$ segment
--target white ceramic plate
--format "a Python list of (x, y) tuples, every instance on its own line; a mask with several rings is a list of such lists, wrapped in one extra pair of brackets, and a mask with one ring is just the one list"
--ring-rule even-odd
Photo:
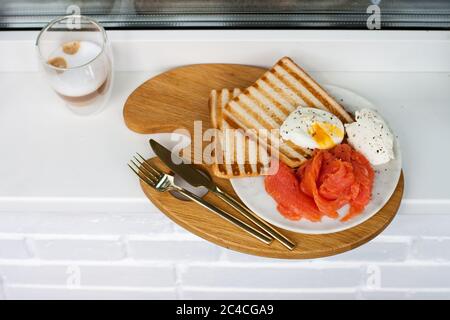
[[(385, 205), (392, 195), (398, 183), (401, 172), (401, 153), (397, 137), (394, 144), (394, 149), (395, 159), (384, 165), (374, 166), (375, 173), (375, 177), (371, 200), (363, 212), (359, 215), (346, 222), (343, 222), (325, 217), (319, 222), (314, 223), (303, 219), (299, 221), (292, 221), (285, 218), (276, 210), (276, 203), (269, 194), (265, 191), (264, 184), (264, 177), (246, 178), (240, 178), (232, 179), (231, 182), (234, 189), (243, 202), (252, 210), (264, 219), (274, 225), (284, 229), (300, 233), (311, 234), (324, 234), (337, 232), (351, 228), (362, 223), (373, 216)], [(329, 93), (349, 111), (353, 112), (359, 109), (366, 108), (376, 109), (375, 106), (364, 98), (349, 90), (334, 86), (326, 85), (325, 87)], [(349, 206), (345, 206), (339, 211), (341, 218), (347, 211)], [(385, 119), (387, 123), (389, 119)]]

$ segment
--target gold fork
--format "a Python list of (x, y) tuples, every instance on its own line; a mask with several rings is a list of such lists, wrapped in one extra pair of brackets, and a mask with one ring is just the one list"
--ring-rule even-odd
[(248, 233), (266, 244), (270, 244), (274, 240), (265, 234), (252, 226), (222, 210), (187, 190), (178, 186), (174, 182), (174, 176), (164, 173), (154, 166), (150, 165), (138, 152), (137, 154), (140, 159), (133, 155), (134, 160), (130, 160), (132, 164), (128, 164), (131, 170), (145, 183), (154, 189), (160, 192), (175, 191), (181, 194), (205, 208), (211, 211), (227, 221)]

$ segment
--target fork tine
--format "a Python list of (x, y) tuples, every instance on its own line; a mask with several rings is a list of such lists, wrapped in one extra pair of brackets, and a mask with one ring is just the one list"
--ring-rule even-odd
[(151, 172), (150, 171), (145, 164), (145, 163), (142, 162), (134, 156), (133, 157), (139, 164), (138, 166), (132, 159), (133, 164), (138, 167), (140, 171), (142, 171), (148, 176), (152, 178), (152, 180), (156, 181), (156, 182), (158, 181), (160, 177), (158, 176), (157, 176)]
[(143, 164), (147, 169), (152, 171), (157, 177), (161, 177), (162, 173), (158, 170), (156, 169), (145, 160), (142, 155), (140, 155), (137, 151), (136, 153), (142, 160)]
[(129, 164), (127, 164), (130, 169), (143, 181), (150, 186), (154, 188), (155, 187), (155, 183), (151, 180), (146, 177), (147, 176), (142, 175), (140, 171), (134, 168)]
[(152, 183), (156, 184), (157, 183), (159, 179), (152, 174), (144, 167), (142, 165), (138, 160), (137, 163), (131, 159), (130, 162), (137, 168), (138, 172), (139, 172), (148, 179), (152, 181)]

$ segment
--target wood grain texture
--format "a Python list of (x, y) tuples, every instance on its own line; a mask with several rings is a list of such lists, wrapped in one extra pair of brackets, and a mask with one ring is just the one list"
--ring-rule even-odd
[(207, 64), (203, 65), (192, 65), (174, 69), (159, 75), (144, 83), (130, 95), (125, 104), (123, 113), (126, 125), (135, 132), (146, 134), (162, 132), (169, 132), (183, 128), (192, 131), (194, 121), (199, 120), (203, 121), (204, 127), (211, 127), (208, 106), (209, 93), (213, 89), (247, 87), (263, 74), (265, 70), (257, 67), (227, 64)]
[[(248, 66), (220, 64), (209, 64), (205, 65), (192, 65), (171, 70), (147, 81), (134, 91), (124, 105), (124, 121), (131, 130), (141, 133), (171, 132), (182, 127), (192, 133), (194, 120), (203, 120), (203, 129), (211, 128), (207, 101), (211, 89), (247, 87), (263, 73), (264, 69)], [(283, 230), (281, 231), (296, 242), (297, 246), (293, 251), (289, 251), (276, 241), (268, 247), (209, 211), (191, 202), (178, 200), (168, 193), (160, 193), (141, 183), (144, 192), (155, 205), (172, 220), (187, 230), (209, 241), (232, 250), (259, 256), (290, 259), (307, 259), (333, 255), (353, 249), (371, 240), (387, 227), (394, 217), (399, 208), (403, 193), (403, 174), (402, 174), (395, 192), (387, 204), (369, 220), (355, 227), (341, 232), (324, 235), (306, 235)], [(245, 219), (211, 194), (207, 194), (204, 198), (219, 207), (243, 219)], [(214, 178), (215, 182), (226, 191), (236, 196), (232, 187), (228, 180)], [(157, 158), (149, 160), (164, 170), (168, 170)], [(210, 168), (204, 167), (210, 172)]]

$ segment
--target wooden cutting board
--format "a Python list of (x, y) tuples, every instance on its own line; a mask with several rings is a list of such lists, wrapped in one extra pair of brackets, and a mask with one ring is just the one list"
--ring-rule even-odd
[[(245, 88), (254, 82), (266, 69), (250, 66), (226, 64), (201, 64), (181, 67), (163, 73), (145, 82), (132, 93), (125, 103), (123, 114), (126, 125), (133, 131), (144, 134), (170, 132), (179, 129), (187, 129), (192, 136), (194, 120), (202, 120), (203, 131), (211, 127), (208, 106), (208, 99), (211, 89), (234, 88)], [(187, 230), (209, 241), (229, 249), (259, 256), (292, 259), (306, 259), (333, 255), (353, 249), (371, 240), (387, 227), (394, 217), (399, 208), (403, 193), (403, 175), (401, 175), (397, 188), (388, 203), (372, 218), (353, 228), (337, 233), (322, 235), (312, 235), (300, 234), (284, 230), (281, 231), (296, 242), (297, 246), (293, 251), (289, 251), (277, 242), (273, 242), (269, 247), (209, 211), (191, 202), (179, 200), (168, 193), (158, 193), (141, 182), (142, 189), (149, 199), (172, 220)], [(211, 194), (206, 194), (205, 199), (219, 207), (239, 217), (239, 215)], [(213, 177), (214, 181), (226, 191), (236, 196), (229, 181)], [(149, 159), (162, 169), (168, 170), (157, 158)]]

